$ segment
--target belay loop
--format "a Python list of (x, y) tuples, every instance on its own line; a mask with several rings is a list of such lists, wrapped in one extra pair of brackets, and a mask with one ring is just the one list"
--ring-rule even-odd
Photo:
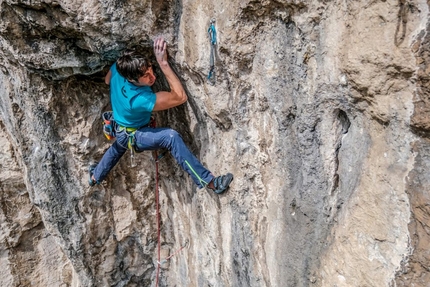
[(216, 35), (216, 30), (214, 24), (215, 23), (215, 19), (212, 19), (210, 23), (210, 25), (208, 29), (208, 33), (210, 38), (211, 47), (210, 54), (210, 70), (208, 75), (207, 78), (210, 82), (212, 79), (212, 84), (214, 84), (214, 79), (211, 78), (215, 75), (214, 69), (215, 71), (215, 47), (217, 42)]

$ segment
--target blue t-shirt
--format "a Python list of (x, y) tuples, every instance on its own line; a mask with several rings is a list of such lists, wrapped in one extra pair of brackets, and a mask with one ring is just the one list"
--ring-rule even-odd
[(150, 120), (151, 114), (155, 104), (156, 99), (156, 95), (149, 86), (135, 86), (118, 73), (115, 63), (111, 68), (110, 91), (112, 108), (115, 121), (121, 126), (134, 128), (138, 128), (148, 124)]

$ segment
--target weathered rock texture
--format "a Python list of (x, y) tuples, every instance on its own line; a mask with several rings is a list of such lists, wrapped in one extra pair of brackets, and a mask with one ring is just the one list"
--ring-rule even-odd
[[(100, 158), (109, 145), (101, 133), (101, 112), (109, 108), (109, 91), (102, 78), (125, 46), (139, 44), (150, 50), (151, 39), (161, 34), (168, 40), (171, 60), (189, 94), (189, 103), (156, 115), (159, 125), (168, 125), (178, 130), (195, 153), (214, 173), (234, 172), (235, 179), (229, 191), (221, 197), (205, 190), (198, 190), (168, 154), (160, 163), (161, 230), (162, 254), (166, 257), (187, 243), (186, 247), (162, 266), (160, 286), (428, 286), (430, 279), (430, 41), (429, 0), (348, 1), (344, 0), (234, 1), (153, 1), (145, 0), (111, 1), (76, 0), (42, 1), (0, 0), (0, 49), (0, 199), (0, 274), (1, 286), (155, 286), (157, 231), (155, 205), (155, 173), (150, 152), (137, 155), (137, 168), (131, 168), (129, 154), (124, 157), (102, 185), (92, 188), (87, 187), (87, 165)], [(208, 82), (210, 46), (207, 28), (214, 17), (218, 35), (215, 84)]]

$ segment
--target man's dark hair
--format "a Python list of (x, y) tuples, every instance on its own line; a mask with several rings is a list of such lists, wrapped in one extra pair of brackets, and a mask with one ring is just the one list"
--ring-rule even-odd
[(151, 67), (151, 63), (145, 55), (141, 52), (140, 52), (135, 49), (127, 49), (117, 61), (117, 69), (120, 75), (121, 75), (125, 78), (130, 81), (135, 81), (137, 82), (139, 78), (143, 76), (148, 68)]

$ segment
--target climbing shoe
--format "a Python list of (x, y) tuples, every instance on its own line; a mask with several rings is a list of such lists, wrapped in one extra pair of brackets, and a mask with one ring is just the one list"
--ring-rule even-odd
[(233, 175), (231, 173), (227, 173), (227, 174), (220, 176), (214, 178), (213, 183), (215, 188), (214, 191), (215, 193), (220, 194), (224, 192), (224, 191), (228, 189), (229, 185), (233, 179)]
[(92, 186), (93, 186), (98, 183), (97, 181), (93, 180), (92, 176), (93, 176), (95, 168), (96, 168), (97, 164), (98, 163), (95, 163), (90, 165), (88, 171), (89, 169), (89, 185)]

